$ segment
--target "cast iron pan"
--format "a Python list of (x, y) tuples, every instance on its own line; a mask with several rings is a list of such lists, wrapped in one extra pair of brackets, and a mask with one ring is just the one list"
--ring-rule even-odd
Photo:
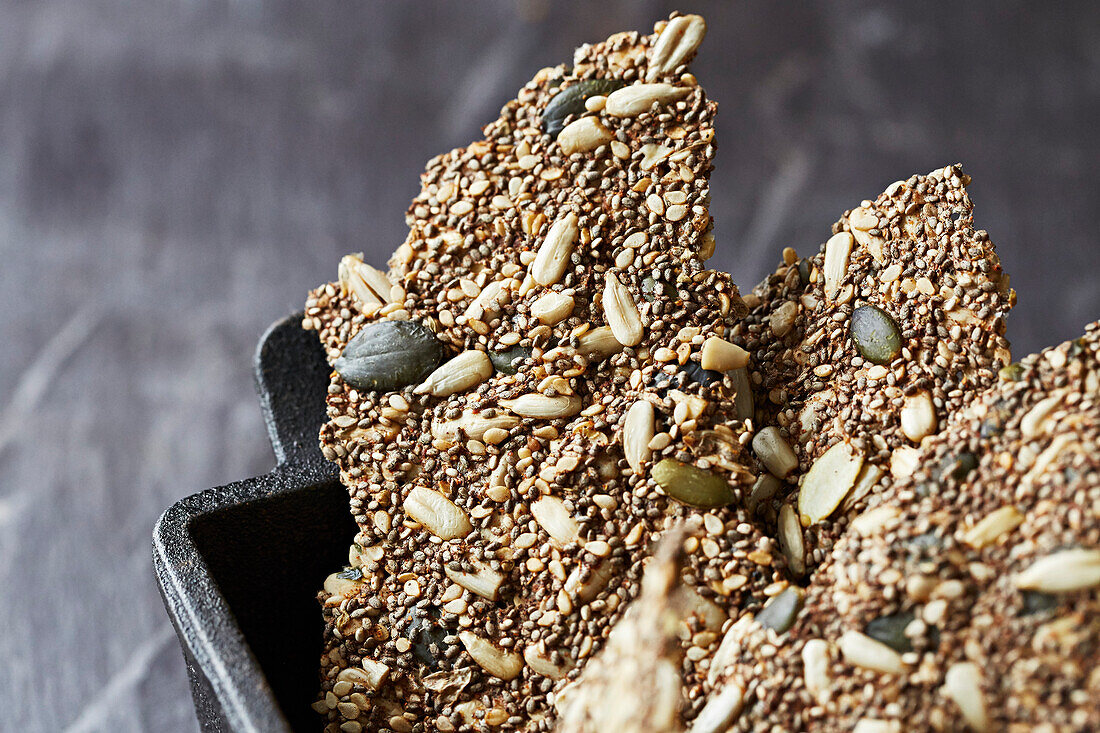
[(153, 532), (153, 562), (164, 603), (182, 646), (201, 730), (227, 732), (318, 730), (322, 722), (310, 707), (316, 693), (322, 624), (315, 594), (327, 575), (347, 563), (347, 548), (356, 531), (336, 469), (320, 455), (317, 434), (325, 414), (324, 398), (330, 371), (316, 336), (300, 329), (301, 313), (274, 324), (261, 339), (255, 358), (255, 373), (263, 413), (278, 465), (268, 474), (194, 494), (174, 504), (159, 519)]

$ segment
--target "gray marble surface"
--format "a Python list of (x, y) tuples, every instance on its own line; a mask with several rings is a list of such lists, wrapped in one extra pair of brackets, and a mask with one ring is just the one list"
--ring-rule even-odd
[[(187, 493), (266, 471), (273, 462), (253, 392), (249, 360), (264, 326), (299, 307), (308, 288), (333, 277), (340, 254), (363, 249), (376, 264), (404, 238), (403, 213), (427, 158), (470, 139), (536, 69), (568, 60), (573, 46), (624, 29), (645, 29), (674, 6), (663, 2), (339, 2), (332, 0), (0, 0), (0, 572), (0, 731), (196, 730), (182, 660), (155, 588), (149, 557), (150, 528), (162, 509)], [(857, 2), (790, 4), (758, 0), (685, 2), (679, 7), (704, 11), (712, 29), (694, 70), (720, 105), (718, 166), (712, 181), (719, 250), (713, 262), (748, 288), (769, 270), (786, 244), (804, 253), (819, 245), (840, 213), (899, 178), (961, 160), (972, 176), (978, 223), (990, 231), (1020, 297), (1008, 331), (1019, 354), (1077, 334), (1100, 313), (1100, 206), (1100, 6), (1090, 2)]]

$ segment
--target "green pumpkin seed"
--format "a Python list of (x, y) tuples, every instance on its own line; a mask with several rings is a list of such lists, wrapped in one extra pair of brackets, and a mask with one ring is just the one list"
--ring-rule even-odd
[(940, 478), (943, 479), (949, 476), (959, 481), (963, 480), (978, 467), (979, 463), (978, 457), (974, 453), (967, 451), (963, 451), (956, 455), (949, 455), (945, 457), (941, 465), (940, 472)]
[(545, 132), (555, 138), (565, 126), (565, 119), (571, 115), (579, 115), (585, 112), (585, 102), (590, 96), (605, 95), (624, 86), (624, 82), (613, 79), (593, 79), (576, 83), (559, 92), (551, 99), (542, 115), (542, 120)]
[(999, 369), (999, 377), (1004, 381), (1018, 382), (1023, 378), (1025, 371), (1024, 367), (1018, 362), (1015, 362)]
[(1056, 595), (1029, 590), (1022, 591), (1023, 598), (1022, 609), (1020, 615), (1031, 615), (1045, 613), (1055, 609), (1061, 604), (1061, 599)]
[(851, 334), (856, 347), (863, 358), (876, 364), (889, 364), (901, 351), (901, 334), (893, 318), (883, 310), (873, 305), (865, 305), (854, 310), (851, 319)]
[(685, 504), (700, 508), (715, 508), (727, 505), (734, 500), (735, 495), (725, 479), (714, 473), (667, 457), (658, 463), (651, 469), (651, 476), (668, 495)]
[(651, 277), (645, 277), (642, 282), (642, 290), (643, 298), (650, 303), (660, 297), (675, 299), (677, 296), (677, 291), (673, 285), (663, 281), (659, 282)]
[(364, 390), (392, 391), (420, 382), (438, 366), (443, 356), (443, 346), (431, 331), (417, 321), (380, 321), (366, 326), (351, 339), (341, 355), (335, 360), (334, 367), (346, 383), (353, 387)]
[(349, 580), (363, 580), (363, 574), (360, 568), (355, 567), (351, 567), (337, 573), (337, 577)]
[(496, 370), (502, 374), (513, 375), (517, 373), (518, 369), (516, 365), (517, 360), (525, 360), (531, 356), (532, 351), (529, 347), (513, 346), (512, 348), (502, 351), (493, 351), (489, 352), (489, 358)]
[(864, 630), (866, 635), (888, 646), (901, 654), (913, 651), (912, 640), (905, 634), (905, 630), (914, 619), (914, 614), (910, 611), (906, 611), (879, 617), (868, 622)]
[(805, 593), (802, 588), (795, 586), (790, 586), (770, 600), (756, 616), (756, 620), (765, 628), (773, 629), (778, 635), (789, 631), (803, 606)]

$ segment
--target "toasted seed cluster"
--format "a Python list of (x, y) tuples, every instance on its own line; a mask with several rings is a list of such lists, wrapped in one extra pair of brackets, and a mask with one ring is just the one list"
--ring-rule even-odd
[(807, 587), (803, 609), (792, 614), (787, 634), (765, 627), (746, 616), (729, 627), (717, 661), (721, 677), (744, 686), (746, 709), (730, 730), (900, 731), (911, 730), (1033, 731), (1086, 731), (1100, 729), (1100, 580), (1100, 323), (1093, 323), (1082, 338), (1043, 351), (1001, 371), (1000, 379), (959, 414), (947, 417), (945, 429), (922, 445), (917, 468), (869, 500), (870, 506), (854, 520)]
[[(796, 502), (801, 523), (811, 527), (805, 539), (806, 566), (817, 565), (870, 491), (912, 471), (921, 442), (938, 431), (949, 415), (964, 408), (977, 392), (993, 382), (998, 369), (1011, 361), (1004, 335), (1006, 314), (1016, 300), (986, 232), (974, 228), (968, 177), (955, 165), (893, 183), (879, 196), (845, 213), (817, 253), (802, 260), (788, 247), (777, 270), (745, 298), (752, 312), (734, 328), (733, 340), (752, 354), (751, 382), (758, 425), (774, 426), (776, 440), (756, 451), (764, 466), (779, 478), (802, 488), (777, 489), (773, 503), (763, 505), (770, 523), (777, 523), (782, 504)], [(775, 447), (790, 448), (791, 455), (777, 455)], [(829, 467), (812, 468), (826, 455)], [(788, 473), (776, 472), (775, 461)]]
[[(695, 717), (710, 691), (705, 672), (729, 608), (754, 609), (789, 586), (778, 545), (753, 524), (745, 507), (754, 477), (746, 354), (727, 339), (747, 309), (728, 275), (704, 268), (714, 246), (708, 207), (715, 107), (686, 69), (706, 29), (701, 17), (675, 15), (649, 35), (623, 33), (577, 51), (573, 66), (543, 69), (485, 129), (485, 139), (430, 160), (408, 214), (409, 234), (383, 274), (353, 254), (342, 260), (338, 280), (310, 293), (303, 326), (317, 331), (334, 367), (320, 444), (325, 457), (338, 464), (358, 528), (347, 569), (330, 577), (319, 595), (326, 618), (321, 697), (315, 705), (330, 730), (548, 730), (554, 725), (558, 695), (578, 676), (639, 591), (642, 563), (672, 523), (684, 523), (683, 598), (690, 610), (675, 628), (687, 698), (677, 701), (677, 716)], [(436, 335), (444, 354), (423, 348), (422, 328)], [(374, 373), (403, 363), (399, 377)], [(393, 322), (415, 322), (412, 330), (384, 326)]]

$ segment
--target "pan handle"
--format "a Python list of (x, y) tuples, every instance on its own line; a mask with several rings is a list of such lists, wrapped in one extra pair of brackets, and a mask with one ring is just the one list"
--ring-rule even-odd
[(280, 466), (287, 464), (320, 468), (327, 473), (332, 471), (319, 451), (318, 430), (326, 418), (325, 396), (331, 371), (316, 334), (303, 330), (301, 326), (303, 314), (299, 312), (272, 324), (261, 338), (254, 359), (255, 377), (263, 414), (276, 459)]

